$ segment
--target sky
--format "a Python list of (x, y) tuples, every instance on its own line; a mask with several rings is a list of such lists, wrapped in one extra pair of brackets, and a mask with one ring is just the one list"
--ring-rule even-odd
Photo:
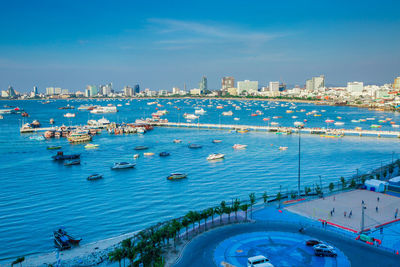
[(304, 85), (306, 79), (322, 74), (326, 75), (326, 85), (343, 86), (349, 81), (363, 81), (367, 84), (377, 84), (392, 83), (394, 78), (400, 75), (400, 0), (361, 1), (322, 0), (316, 1), (266, 1), (210, 0), (194, 1), (146, 1), (58, 0), (22, 1), (16, 0), (0, 2), (0, 89), (5, 89), (10, 85), (20, 92), (30, 91), (36, 85), (42, 93), (46, 87), (55, 86), (69, 89), (73, 91), (85, 89), (86, 85), (98, 85), (112, 82), (117, 91), (124, 86), (139, 83), (142, 89), (169, 90), (173, 87), (197, 88), (202, 76), (207, 76), (209, 89), (220, 89), (223, 76), (233, 76), (236, 80), (258, 80), (260, 85), (267, 85), (269, 81), (280, 81), (292, 85)]

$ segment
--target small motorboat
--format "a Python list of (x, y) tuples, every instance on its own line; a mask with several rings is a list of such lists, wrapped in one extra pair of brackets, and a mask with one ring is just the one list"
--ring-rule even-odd
[(88, 144), (83, 147), (86, 149), (96, 149), (100, 146), (97, 144)]
[(248, 145), (236, 144), (232, 147), (235, 149), (245, 149), (247, 146)]
[(283, 146), (279, 147), (279, 150), (287, 150), (289, 148), (287, 147), (281, 147)]
[(90, 175), (88, 178), (87, 176), (87, 180), (91, 181), (96, 180), (102, 179), (103, 177), (103, 175), (99, 174), (94, 174)]
[(29, 114), (26, 112), (22, 112), (21, 115), (23, 117), (29, 117)]
[(114, 163), (113, 167), (110, 168), (113, 170), (123, 169), (134, 168), (136, 164), (127, 162), (121, 162), (117, 163)]
[(56, 247), (61, 250), (69, 249), (72, 247), (70, 246), (75, 246), (79, 245), (79, 244), (82, 239), (80, 238), (76, 238), (67, 233), (63, 227), (60, 227), (58, 230), (54, 231), (53, 232), (54, 242)]
[(146, 146), (137, 146), (133, 149), (136, 150), (145, 150), (149, 148)]
[(32, 140), (41, 141), (45, 140), (45, 137), (42, 135), (38, 135), (34, 136), (30, 136), (29, 139)]
[(180, 143), (183, 141), (179, 139), (175, 139), (174, 138), (173, 143)]
[(202, 148), (202, 145), (194, 144), (189, 144), (188, 147), (192, 149), (195, 149)]
[(187, 177), (187, 174), (181, 173), (172, 173), (166, 178), (169, 180), (176, 180), (183, 179)]
[(64, 114), (64, 117), (71, 118), (75, 117), (75, 113), (68, 113)]
[(152, 156), (155, 154), (152, 152), (147, 152), (142, 154), (145, 156)]
[(140, 157), (140, 154), (134, 154), (133, 158), (136, 159)]
[(223, 159), (225, 155), (220, 153), (213, 153), (215, 154), (210, 154), (207, 158), (207, 160), (214, 160)]
[(80, 158), (80, 154), (74, 154), (68, 155), (64, 155), (62, 151), (60, 151), (54, 156), (52, 156), (53, 160), (67, 160)]
[(52, 117), (49, 121), (50, 124), (54, 124), (54, 122), (55, 122), (53, 118)]
[(60, 146), (47, 146), (47, 150), (57, 150), (63, 148)]
[(212, 143), (220, 143), (223, 141), (221, 140), (216, 139), (212, 140)]
[(160, 158), (161, 157), (165, 157), (170, 156), (170, 153), (168, 152), (163, 152), (159, 153)]
[(65, 166), (80, 165), (80, 160), (75, 160), (71, 161), (68, 161), (64, 163), (64, 167)]

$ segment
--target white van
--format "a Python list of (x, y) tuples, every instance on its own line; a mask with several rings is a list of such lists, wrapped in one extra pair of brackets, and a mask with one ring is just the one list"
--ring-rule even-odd
[(269, 259), (262, 255), (257, 255), (259, 256), (256, 256), (248, 258), (247, 267), (274, 267), (269, 261)]

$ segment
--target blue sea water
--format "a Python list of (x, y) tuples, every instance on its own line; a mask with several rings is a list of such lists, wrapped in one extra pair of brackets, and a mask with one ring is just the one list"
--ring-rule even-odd
[[(157, 128), (143, 135), (110, 135), (105, 132), (94, 137), (92, 143), (101, 145), (97, 150), (84, 150), (84, 144), (70, 145), (65, 138), (36, 141), (28, 139), (31, 134), (19, 134), (19, 128), (24, 119), (19, 114), (10, 114), (0, 121), (0, 245), (0, 259), (53, 250), (52, 230), (62, 224), (71, 232), (81, 236), (86, 243), (141, 229), (164, 220), (184, 215), (188, 210), (200, 210), (234, 198), (248, 199), (248, 193), (255, 192), (259, 197), (265, 191), (273, 195), (280, 188), (289, 192), (297, 188), (298, 157), (298, 135), (285, 136), (262, 132), (232, 133), (226, 130), (210, 130), (175, 128)], [(274, 120), (285, 126), (292, 126), (294, 121), (308, 120), (306, 127), (327, 127), (325, 120), (341, 117), (345, 128), (362, 127), (366, 129), (372, 124), (378, 124), (378, 120), (390, 118), (400, 125), (399, 114), (347, 107), (316, 106), (312, 104), (298, 103), (293, 113), (286, 113), (291, 104), (256, 101), (200, 100), (182, 100), (164, 99), (158, 100), (169, 113), (165, 116), (169, 121), (184, 122), (183, 113), (194, 113), (194, 106), (202, 107), (208, 112), (199, 118), (200, 123), (267, 125), (263, 117), (283, 116)], [(361, 172), (370, 170), (399, 157), (399, 140), (395, 138), (351, 137), (328, 139), (310, 135), (301, 135), (301, 171), (302, 187), (319, 183), (319, 174), (324, 184), (355, 174), (357, 168)], [(88, 119), (99, 119), (103, 116), (113, 122), (132, 122), (136, 119), (150, 116), (158, 106), (146, 104), (154, 100), (69, 101), (59, 100), (44, 105), (39, 101), (1, 101), (1, 105), (19, 106), (31, 115), (25, 121), (39, 120), (46, 127), (50, 118), (54, 118), (57, 125), (84, 125)], [(68, 110), (58, 110), (60, 106), (90, 104), (122, 104), (117, 114), (92, 115), (88, 111)], [(53, 161), (50, 157), (57, 152), (46, 150), (47, 145), (61, 145), (65, 153), (81, 153), (81, 165), (68, 167)], [(136, 162), (136, 169), (111, 171), (112, 163), (121, 161)], [(151, 157), (142, 156), (134, 161), (133, 155), (139, 153), (132, 148), (139, 145), (146, 145), (155, 155)], [(166, 176), (175, 171), (187, 172), (189, 178), (179, 181), (167, 181)], [(210, 153), (225, 153), (225, 160), (211, 163), (205, 159)], [(104, 179), (93, 182), (86, 181), (86, 177), (94, 173), (104, 174)], [(249, 145), (245, 150), (235, 150), (231, 147), (236, 143)], [(204, 145), (202, 149), (188, 149), (188, 142)], [(350, 120), (373, 117), (377, 120), (356, 123)], [(321, 117), (309, 116), (305, 114), (313, 110), (320, 110)], [(63, 118), (66, 112), (76, 112), (76, 118)], [(230, 110), (235, 114), (231, 117), (222, 116), (221, 112)], [(171, 156), (163, 158), (157, 155), (163, 151), (171, 152)], [(388, 121), (382, 124), (382, 129), (393, 130)], [(262, 116), (249, 116), (257, 110), (264, 112)], [(232, 103), (242, 106), (241, 110), (234, 110)], [(172, 143), (173, 139), (183, 139), (181, 144)], [(221, 139), (222, 143), (213, 144), (212, 139)], [(288, 147), (287, 151), (279, 151), (280, 146)], [(218, 104), (224, 105), (224, 109), (215, 109)], [(233, 121), (236, 116), (241, 121)], [(295, 112), (303, 109), (307, 112)]]

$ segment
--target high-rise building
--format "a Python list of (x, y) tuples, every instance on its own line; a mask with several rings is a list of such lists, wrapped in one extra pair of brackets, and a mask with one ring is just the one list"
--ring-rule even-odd
[(285, 91), (286, 89), (286, 84), (285, 83), (281, 83), (279, 86), (279, 91)]
[(363, 82), (348, 82), (347, 85), (347, 91), (351, 93), (352, 94), (361, 94), (363, 90), (364, 86), (363, 87)]
[(13, 88), (12, 86), (9, 86), (7, 91), (8, 93), (8, 97), (15, 97), (17, 94)]
[(222, 79), (222, 83), (221, 90), (223, 91), (227, 91), (228, 88), (234, 88), (234, 77), (223, 77)]
[(246, 93), (250, 94), (254, 93), (258, 91), (258, 81), (254, 81), (246, 80), (244, 81), (238, 81), (237, 84), (237, 91), (238, 95), (240, 95), (246, 92)]
[(69, 94), (69, 90), (67, 89), (62, 89), (61, 92), (62, 95), (66, 95)]
[(94, 97), (94, 96), (98, 95), (99, 91), (98, 93), (98, 89), (97, 86), (93, 85), (88, 85), (86, 89), (90, 91), (90, 97)]
[(54, 87), (47, 87), (46, 90), (46, 95), (54, 95), (55, 91), (54, 92)]
[(56, 87), (55, 89), (54, 87), (54, 94), (56, 95), (60, 95), (62, 93), (62, 89), (60, 87)]
[(112, 91), (112, 83), (110, 83), (106, 85), (101, 85), (99, 88), (99, 94), (104, 95), (102, 96), (107, 96), (111, 95)]
[(394, 79), (393, 88), (393, 89), (398, 90), (400, 89), (400, 77), (398, 77)]
[(279, 91), (279, 81), (271, 82), (273, 81), (269, 82), (269, 91), (271, 92), (275, 92)]
[(135, 95), (140, 93), (140, 88), (139, 84), (135, 84), (134, 87), (133, 91), (134, 95)]
[(128, 97), (132, 97), (134, 95), (134, 91), (132, 87), (126, 86), (123, 88), (124, 96)]
[(90, 88), (86, 88), (85, 91), (85, 97), (91, 97), (91, 92)]
[(321, 75), (317, 77), (312, 77), (312, 79), (306, 81), (306, 89), (309, 90), (316, 90), (325, 87), (325, 79), (324, 75)]
[(174, 95), (179, 94), (180, 90), (178, 87), (173, 87), (172, 90), (172, 94)]
[(37, 96), (39, 93), (38, 94), (38, 90), (37, 86), (34, 86), (33, 89), (33, 96)]
[(203, 76), (200, 83), (199, 84), (200, 94), (204, 94), (207, 89), (207, 77), (205, 76)]

